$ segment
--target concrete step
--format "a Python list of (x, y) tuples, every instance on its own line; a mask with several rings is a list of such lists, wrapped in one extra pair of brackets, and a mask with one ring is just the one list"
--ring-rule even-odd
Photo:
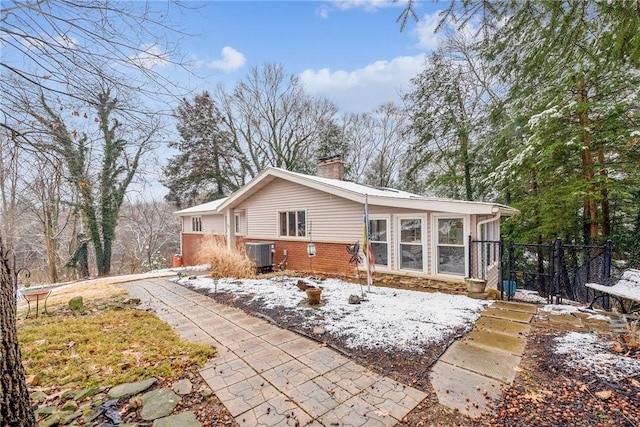
[(526, 344), (526, 337), (522, 335), (513, 335), (478, 329), (475, 329), (465, 337), (461, 342), (469, 343), (485, 347), (487, 347), (513, 355), (519, 355), (523, 354)]
[(450, 408), (459, 410), (461, 414), (473, 417), (477, 416), (487, 411), (492, 401), (501, 398), (501, 382), (475, 373), (471, 371), (438, 360), (433, 366), (430, 375), (430, 381), (436, 392), (440, 403)]
[(521, 358), (501, 351), (482, 346), (475, 345), (470, 342), (463, 342), (457, 341), (451, 345), (438, 361), (447, 363), (508, 384), (515, 378), (516, 372), (514, 368), (519, 365)]
[(535, 314), (537, 311), (538, 307), (537, 305), (517, 302), (501, 301), (496, 301), (491, 307), (514, 311), (518, 311), (526, 313)]
[(501, 333), (515, 335), (528, 335), (531, 328), (530, 325), (526, 324), (498, 318), (481, 316), (476, 323), (476, 328), (480, 330), (484, 330)]
[(498, 308), (492, 306), (482, 312), (482, 316), (491, 317), (502, 319), (509, 320), (522, 323), (527, 324), (531, 321), (533, 314), (529, 313)]

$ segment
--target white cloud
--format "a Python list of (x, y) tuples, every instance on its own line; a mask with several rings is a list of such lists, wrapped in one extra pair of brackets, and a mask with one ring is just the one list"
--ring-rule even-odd
[(218, 69), (227, 72), (231, 72), (235, 71), (244, 66), (246, 62), (246, 58), (242, 53), (231, 47), (227, 46), (222, 49), (221, 54), (221, 59), (215, 60), (207, 64), (207, 68)]
[(346, 112), (364, 112), (371, 111), (380, 105), (387, 102), (400, 102), (402, 92), (406, 92), (410, 87), (410, 79), (417, 75), (423, 68), (425, 59), (424, 53), (414, 56), (405, 56), (397, 57), (390, 61), (380, 60), (359, 69), (352, 71), (337, 70), (333, 71), (327, 68), (316, 70), (308, 69), (302, 72), (299, 77), (307, 92), (312, 95), (324, 96), (337, 104), (340, 110)]
[(322, 5), (315, 10), (316, 15), (317, 15), (324, 19), (327, 19), (329, 15), (329, 9), (326, 5)]
[(369, 12), (374, 12), (379, 9), (383, 8), (398, 7), (406, 7), (407, 0), (400, 0), (395, 2), (390, 0), (339, 0), (330, 2), (338, 9), (343, 10), (347, 10), (357, 8), (361, 8)]
[(425, 14), (417, 23), (413, 33), (418, 39), (418, 47), (431, 51), (436, 49), (443, 36), (441, 33), (434, 33), (441, 19), (440, 15), (442, 11), (437, 11), (431, 14)]
[(144, 45), (146, 46), (141, 46), (140, 51), (129, 59), (137, 66), (148, 69), (158, 66), (162, 67), (170, 64), (169, 55), (161, 50), (157, 45)]

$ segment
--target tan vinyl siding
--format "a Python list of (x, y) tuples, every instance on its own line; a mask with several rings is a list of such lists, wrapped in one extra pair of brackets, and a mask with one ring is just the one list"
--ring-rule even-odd
[(251, 219), (248, 225), (247, 236), (251, 238), (257, 238), (278, 239), (278, 212), (306, 210), (306, 236), (297, 238), (288, 237), (287, 239), (309, 240), (310, 234), (313, 240), (317, 242), (341, 242), (346, 243), (353, 242), (362, 237), (362, 205), (313, 189), (293, 183), (277, 179), (262, 189), (237, 208), (247, 210), (247, 217)]
[(208, 215), (202, 215), (202, 232), (206, 234), (214, 234), (225, 235), (225, 222), (223, 214), (210, 214)]

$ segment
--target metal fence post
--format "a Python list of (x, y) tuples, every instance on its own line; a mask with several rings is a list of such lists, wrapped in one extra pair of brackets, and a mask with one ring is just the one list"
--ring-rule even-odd
[(472, 246), (473, 242), (471, 234), (468, 237), (468, 263), (469, 261), (468, 268), (468, 273), (467, 277), (472, 278), (473, 276), (473, 251)]

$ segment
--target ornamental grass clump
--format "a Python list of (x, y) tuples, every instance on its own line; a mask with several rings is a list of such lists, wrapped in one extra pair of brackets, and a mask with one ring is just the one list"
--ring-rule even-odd
[(210, 264), (211, 278), (254, 278), (256, 275), (256, 268), (253, 262), (249, 259), (244, 251), (234, 250), (227, 247), (224, 240), (215, 236), (207, 236), (201, 245), (197, 257), (197, 262), (203, 264)]

